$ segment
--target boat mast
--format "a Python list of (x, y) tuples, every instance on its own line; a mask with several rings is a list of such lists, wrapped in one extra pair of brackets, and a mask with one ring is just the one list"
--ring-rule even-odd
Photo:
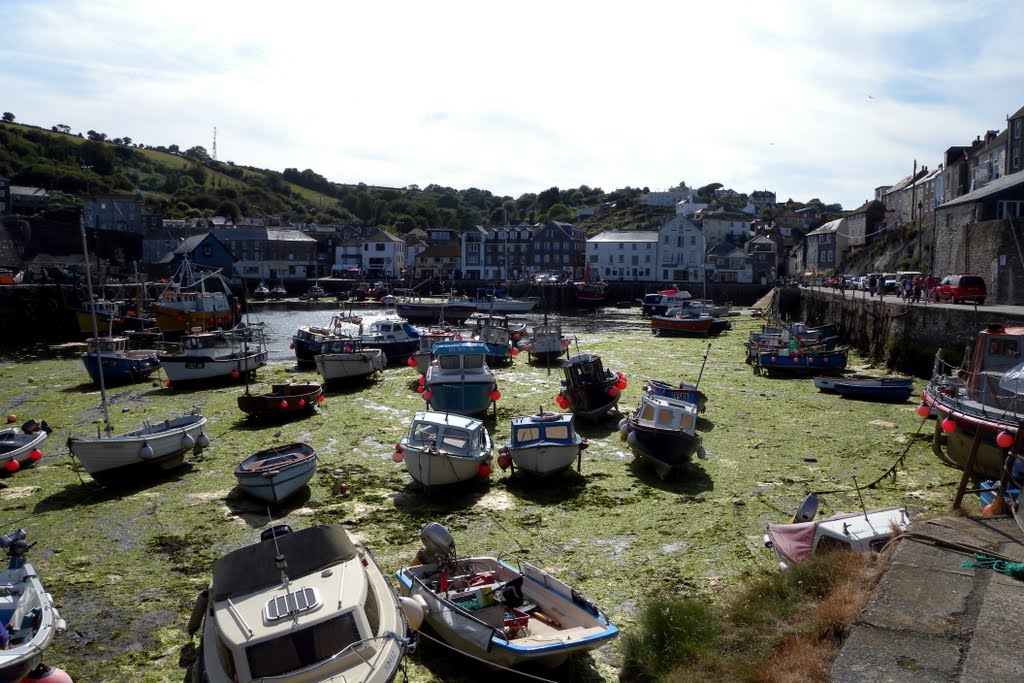
[(696, 382), (694, 386), (696, 388), (699, 386), (706, 363), (712, 344), (709, 342), (703, 358), (702, 366), (700, 371)]
[(91, 317), (95, 347), (95, 352), (104, 418), (104, 431), (109, 435), (111, 431), (107, 398), (105, 390), (105, 381), (100, 350), (100, 340), (96, 315), (96, 302), (93, 297), (93, 291), (91, 277), (90, 257), (88, 251), (83, 211), (80, 215), (80, 229), (85, 260), (87, 291), (90, 304)]

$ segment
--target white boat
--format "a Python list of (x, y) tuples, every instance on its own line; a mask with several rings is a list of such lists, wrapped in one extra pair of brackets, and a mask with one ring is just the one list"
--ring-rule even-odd
[(137, 469), (165, 470), (180, 466), (187, 452), (191, 450), (198, 454), (210, 444), (209, 439), (205, 432), (206, 418), (200, 414), (191, 414), (153, 424), (145, 423), (142, 428), (119, 435), (90, 438), (70, 437), (67, 442), (72, 455), (78, 459), (89, 474), (98, 481), (115, 481), (128, 479)]
[(257, 300), (266, 300), (270, 295), (270, 290), (262, 280), (255, 289), (253, 293), (253, 298)]
[(29, 420), (21, 428), (13, 427), (0, 430), (0, 474), (7, 474), (15, 472), (24, 467), (35, 465), (42, 457), (41, 446), (52, 430), (45, 422), (39, 423), (34, 420)]
[(911, 524), (906, 508), (897, 507), (864, 511), (857, 513), (840, 513), (821, 520), (815, 520), (818, 503), (817, 495), (809, 494), (791, 524), (768, 524), (764, 540), (765, 547), (774, 550), (782, 571), (802, 561), (818, 550), (848, 550), (860, 552), (879, 551), (892, 539), (894, 529), (904, 530)]
[(490, 475), (491, 440), (481, 420), (454, 414), (430, 411), (418, 411), (415, 415), (408, 434), (402, 437), (393, 457), (397, 461), (404, 460), (410, 476), (428, 492), (432, 487), (448, 485), (471, 480), (479, 476), (486, 477)]
[(244, 374), (252, 375), (257, 369), (267, 364), (268, 354), (261, 332), (257, 329), (252, 331), (253, 339), (239, 340), (236, 336), (221, 332), (203, 332), (184, 335), (181, 341), (181, 352), (176, 354), (160, 354), (160, 361), (168, 379), (172, 384), (223, 379), (237, 379)]
[(547, 363), (567, 353), (570, 343), (568, 339), (563, 335), (561, 325), (556, 323), (548, 323), (545, 320), (544, 324), (533, 327), (529, 337), (520, 342), (520, 347), (537, 360)]
[(475, 658), (504, 667), (531, 665), (556, 668), (574, 654), (597, 649), (618, 635), (618, 629), (610, 623), (606, 614), (589, 599), (549, 573), (531, 564), (519, 560), (516, 567), (494, 557), (457, 557), (451, 535), (440, 524), (430, 523), (420, 533), (425, 549), (418, 553), (421, 564), (402, 568), (397, 574), (401, 592), (424, 607), (424, 621), (452, 647)]
[(324, 342), (321, 347), (322, 352), (314, 357), (317, 369), (326, 384), (337, 384), (349, 381), (362, 381), (384, 371), (387, 363), (387, 357), (381, 349), (365, 347), (360, 342), (351, 340), (335, 340)]
[[(197, 599), (187, 630), (191, 634), (202, 628), (202, 640), (192, 679), (213, 683), (341, 683), (345, 682), (386, 683), (395, 679), (408, 646), (406, 619), (400, 602), (369, 550), (351, 538), (341, 525), (325, 525), (294, 531), (284, 525), (264, 530), (260, 542), (230, 552), (214, 562), (212, 583)], [(415, 617), (422, 613), (411, 601), (403, 600)]]
[[(42, 678), (27, 678), (30, 673), (40, 665), (44, 652), (51, 644), (56, 634), (66, 631), (66, 622), (55, 609), (52, 595), (45, 590), (33, 565), (25, 562), (25, 555), (30, 545), (25, 541), (26, 533), (24, 529), (18, 529), (0, 537), (0, 546), (5, 552), (9, 559), (7, 568), (0, 572), (0, 613), (3, 617), (5, 634), (8, 640), (0, 650), (0, 683), (18, 683), (29, 680), (46, 680)], [(53, 680), (71, 681), (65, 673), (55, 669), (51, 673)]]
[(478, 311), (499, 314), (525, 314), (530, 312), (534, 309), (538, 302), (537, 298), (524, 300), (514, 299), (509, 297), (484, 295), (475, 297), (469, 299), (470, 303), (474, 304)]
[(447, 325), (442, 327), (433, 327), (423, 332), (419, 338), (419, 348), (410, 358), (408, 362), (410, 367), (415, 367), (420, 374), (425, 376), (433, 359), (432, 352), (434, 345), (439, 342), (453, 340), (462, 337), (451, 327)]
[(512, 419), (509, 443), (499, 450), (498, 465), (504, 469), (514, 465), (522, 470), (541, 477), (552, 476), (569, 468), (575, 460), (578, 467), (583, 452), (589, 445), (574, 429), (574, 415), (567, 413), (546, 412), (542, 410), (535, 414)]

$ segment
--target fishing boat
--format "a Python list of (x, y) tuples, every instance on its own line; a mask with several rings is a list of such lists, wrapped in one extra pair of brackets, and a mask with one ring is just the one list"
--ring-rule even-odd
[(464, 415), (475, 415), (483, 413), (500, 398), (494, 374), (484, 361), (489, 347), (480, 341), (440, 341), (434, 345), (432, 353), (434, 358), (425, 376), (421, 395), (431, 409), (442, 412), (452, 412)]
[(490, 477), (491, 440), (481, 420), (456, 414), (431, 411), (418, 411), (414, 417), (409, 431), (396, 446), (392, 459), (397, 462), (405, 461), (406, 467), (413, 480), (429, 492), (432, 488), (474, 480), (478, 477)]
[(461, 340), (462, 335), (458, 334), (455, 329), (448, 326), (430, 328), (422, 333), (419, 339), (419, 348), (407, 361), (409, 366), (416, 368), (421, 375), (425, 376), (433, 359), (432, 351), (434, 346), (440, 341)]
[(501, 289), (479, 289), (476, 297), (472, 297), (468, 300), (480, 311), (487, 311), (499, 314), (507, 314), (520, 315), (530, 313), (538, 303), (538, 298), (522, 299), (515, 299), (507, 296), (507, 290)]
[[(71, 678), (63, 671), (42, 666), (41, 661), (46, 650), (52, 643), (56, 635), (66, 631), (66, 623), (56, 610), (52, 595), (44, 587), (34, 566), (25, 560), (26, 552), (36, 543), (27, 543), (25, 529), (17, 529), (0, 537), (0, 547), (8, 557), (7, 567), (0, 574), (0, 618), (4, 626), (0, 646), (0, 683), (20, 683), (24, 681), (47, 680), (71, 682)], [(38, 668), (52, 678), (30, 676)]]
[[(406, 620), (398, 599), (371, 552), (338, 525), (323, 525), (295, 531), (285, 524), (263, 530), (258, 543), (234, 550), (214, 562), (212, 584), (197, 597), (187, 629), (190, 635), (202, 628), (202, 639), (191, 679), (216, 683), (299, 683), (357, 681), (368, 683), (386, 683), (394, 680), (407, 649)], [(422, 613), (417, 605), (409, 605), (417, 616)]]
[(304, 487), (315, 473), (317, 458), (316, 451), (306, 443), (292, 443), (287, 445), (274, 447), (257, 452), (244, 459), (235, 469), (234, 473), (240, 489), (248, 495), (264, 502), (279, 505)]
[(369, 330), (365, 333), (360, 333), (358, 337), (364, 348), (379, 348), (384, 354), (388, 362), (403, 362), (417, 351), (419, 343), (420, 330), (403, 320), (394, 318), (382, 318), (372, 322)]
[(43, 443), (52, 431), (45, 421), (39, 422), (31, 418), (20, 427), (11, 427), (0, 430), (0, 475), (6, 475), (35, 464), (44, 457), (41, 448)]
[(590, 444), (575, 431), (573, 414), (547, 412), (542, 409), (535, 414), (511, 419), (510, 442), (500, 449), (497, 463), (503, 469), (518, 467), (525, 472), (542, 477), (555, 475), (569, 468), (575, 460), (579, 471), (583, 452)]
[(332, 340), (343, 338), (352, 338), (353, 334), (343, 334), (352, 324), (352, 318), (339, 315), (333, 315), (327, 325), (320, 326), (308, 325), (299, 326), (292, 337), (291, 348), (295, 353), (297, 364), (313, 364), (316, 355), (323, 353), (323, 345)]
[(195, 328), (210, 329), (231, 327), (235, 321), (235, 311), (232, 303), (230, 287), (218, 270), (202, 274), (193, 269), (191, 261), (185, 258), (169, 280), (165, 288), (151, 305), (151, 310), (162, 333), (181, 333)]
[(687, 464), (695, 452), (702, 460), (705, 456), (700, 436), (696, 432), (698, 410), (694, 404), (645, 392), (641, 396), (639, 405), (619, 423), (620, 433), (636, 456), (650, 463), (660, 479), (664, 479), (674, 470)]
[(519, 352), (517, 343), (526, 336), (526, 322), (512, 322), (507, 316), (495, 314), (477, 315), (470, 323), (470, 330), (473, 338), (487, 345), (486, 357), (487, 363), (494, 367), (510, 364)]
[[(97, 428), (97, 436), (84, 438), (70, 437), (67, 443), (70, 452), (96, 481), (114, 483), (134, 480), (137, 472), (167, 470), (182, 464), (186, 452), (192, 450), (198, 455), (211, 443), (205, 432), (206, 418), (194, 410), (189, 414), (155, 423), (144, 421), (142, 428), (115, 436), (110, 421), (104, 374), (99, 373), (99, 382), (103, 415), (103, 428)], [(80, 217), (80, 230), (85, 258), (87, 291), (92, 300), (92, 282), (84, 220)], [(93, 318), (94, 337), (99, 337), (96, 327), (97, 321)]]
[(765, 547), (774, 550), (781, 570), (785, 570), (793, 565), (805, 560), (818, 550), (846, 550), (859, 552), (880, 551), (891, 539), (895, 529), (906, 530), (910, 523), (906, 508), (897, 507), (862, 511), (858, 513), (839, 513), (820, 520), (815, 519), (818, 505), (817, 495), (810, 494), (790, 524), (768, 524), (764, 540)]
[(603, 281), (598, 281), (594, 282), (584, 282), (576, 283), (574, 287), (574, 297), (577, 305), (583, 307), (603, 306), (606, 302), (608, 297), (608, 284)]
[(262, 333), (258, 328), (251, 328), (243, 336), (221, 331), (192, 333), (182, 336), (179, 353), (160, 353), (160, 361), (171, 386), (182, 383), (227, 380), (235, 380), (244, 375), (248, 380), (257, 369), (267, 364), (268, 354)]
[(253, 292), (253, 298), (258, 301), (262, 301), (266, 300), (270, 297), (271, 293), (270, 289), (266, 285), (262, 280), (258, 285)]
[(87, 351), (82, 354), (81, 358), (87, 372), (94, 383), (98, 384), (101, 371), (107, 384), (122, 382), (136, 382), (145, 379), (162, 366), (156, 350), (132, 350), (128, 349), (129, 341), (128, 336), (108, 336), (86, 339)]
[(600, 356), (596, 354), (584, 353), (571, 356), (560, 364), (565, 378), (561, 382), (561, 391), (555, 400), (563, 409), (570, 409), (575, 414), (586, 419), (596, 420), (616, 409), (621, 393), (627, 383), (625, 376), (621, 371), (614, 373), (604, 367)]
[(95, 310), (99, 329), (108, 330), (113, 334), (119, 334), (131, 331), (137, 331), (157, 326), (154, 317), (145, 312), (144, 308), (136, 302), (125, 300), (100, 298), (91, 302), (83, 301), (76, 315), (80, 331), (84, 334), (91, 334), (92, 330), (91, 316)]
[[(830, 389), (824, 389), (846, 397), (861, 399), (894, 402), (902, 402), (907, 400), (914, 391), (913, 378), (909, 377), (837, 377), (830, 385)], [(815, 385), (821, 390), (823, 386), (829, 386), (828, 382), (823, 381), (824, 378), (815, 378)]]
[(759, 351), (757, 355), (753, 370), (755, 375), (773, 376), (778, 375), (796, 375), (840, 373), (846, 369), (849, 350), (845, 348), (829, 350), (813, 350), (808, 347), (800, 350)]
[(251, 393), (247, 384), (245, 393), (237, 398), (239, 410), (254, 418), (287, 418), (312, 413), (322, 398), (323, 390), (319, 383), (290, 383), (272, 384), (269, 392), (258, 394)]
[(402, 568), (396, 574), (402, 593), (417, 601), (423, 608), (425, 623), (453, 648), (487, 663), (505, 667), (533, 665), (549, 668), (558, 667), (573, 655), (600, 648), (618, 635), (618, 630), (594, 602), (551, 574), (533, 565), (502, 553), (508, 561), (492, 557), (461, 557), (456, 554), (454, 541), (448, 531), (437, 522), (422, 528), (420, 535), (424, 547), (417, 555), (419, 564)]
[(803, 323), (785, 323), (776, 325), (766, 325), (759, 331), (750, 331), (749, 340), (742, 342), (747, 349), (746, 363), (754, 364), (759, 353), (768, 351), (785, 353), (790, 351), (807, 350), (820, 351), (834, 349), (839, 341), (832, 325), (826, 325), (818, 327), (809, 327)]
[(365, 381), (384, 371), (388, 360), (386, 354), (379, 348), (372, 348), (356, 340), (341, 340), (337, 339), (322, 344), (321, 353), (314, 358), (317, 369), (325, 384), (334, 385)]
[(477, 305), (467, 299), (452, 297), (444, 300), (425, 300), (421, 299), (413, 300), (409, 299), (395, 302), (394, 306), (396, 315), (409, 321), (424, 324), (441, 324), (445, 323), (460, 324), (464, 322), (478, 310)]
[(707, 337), (711, 332), (715, 319), (706, 315), (683, 315), (683, 309), (675, 308), (670, 311), (673, 315), (651, 315), (651, 332), (656, 336), (680, 336)]
[(946, 463), (963, 469), (972, 448), (977, 450), (972, 473), (981, 478), (1000, 479), (1008, 449), (1017, 435), (1018, 427), (1024, 419), (1024, 365), (1024, 327), (1010, 327), (995, 323), (980, 331), (977, 335), (973, 350), (958, 367), (943, 361), (941, 350), (936, 354), (931, 378), (922, 395), (923, 401), (937, 416), (932, 447), (936, 456)]
[(642, 315), (646, 316), (661, 315), (665, 314), (670, 308), (678, 307), (691, 298), (690, 292), (685, 291), (672, 288), (645, 295), (641, 301), (642, 307)]
[(687, 402), (695, 405), (699, 412), (705, 412), (708, 398), (696, 385), (685, 382), (674, 384), (657, 380), (648, 380), (644, 386), (644, 391), (654, 396), (659, 396)]
[(533, 327), (528, 337), (520, 342), (520, 347), (528, 353), (532, 358), (544, 363), (549, 363), (562, 356), (567, 354), (570, 343), (569, 339), (564, 336), (561, 325), (557, 323), (548, 323), (546, 315), (544, 323)]

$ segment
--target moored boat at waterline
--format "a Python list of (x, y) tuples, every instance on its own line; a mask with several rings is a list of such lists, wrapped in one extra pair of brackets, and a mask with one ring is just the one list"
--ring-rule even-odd
[(690, 292), (673, 288), (645, 295), (641, 301), (642, 307), (642, 315), (646, 316), (663, 315), (671, 308), (677, 307), (682, 305), (691, 298)]
[(585, 282), (577, 283), (574, 287), (574, 298), (578, 306), (600, 306), (605, 304), (608, 296), (608, 284), (602, 280), (595, 282)]
[(207, 420), (202, 414), (195, 413), (154, 423), (145, 422), (142, 428), (119, 435), (84, 438), (70, 437), (67, 444), (71, 453), (91, 476), (98, 481), (128, 480), (138, 470), (163, 471), (183, 464), (184, 456), (190, 450), (198, 454), (211, 443), (205, 432)]
[(90, 338), (86, 340), (87, 350), (81, 358), (87, 372), (94, 383), (99, 384), (101, 371), (104, 381), (109, 384), (141, 381), (162, 367), (156, 350), (130, 350), (128, 346), (129, 338), (125, 336), (107, 336), (98, 338)]
[(6, 475), (36, 464), (43, 456), (41, 448), (43, 443), (52, 431), (45, 421), (39, 422), (33, 419), (23, 424), (21, 428), (11, 427), (0, 430), (0, 475)]
[(322, 398), (323, 391), (321, 385), (316, 383), (292, 383), (272, 384), (270, 391), (259, 394), (251, 393), (246, 386), (246, 393), (237, 398), (239, 409), (251, 417), (262, 418), (283, 418), (312, 413)]
[(651, 315), (651, 331), (656, 336), (684, 336), (707, 337), (711, 332), (716, 319), (705, 315), (690, 316), (682, 314), (682, 309), (672, 309), (669, 313), (676, 312), (672, 315)]
[(518, 467), (525, 472), (542, 477), (555, 475), (569, 468), (575, 461), (579, 470), (583, 450), (588, 447), (588, 442), (574, 430), (574, 415), (541, 410), (537, 413), (512, 419), (510, 441), (500, 449), (497, 463), (503, 470), (512, 467)]
[(353, 324), (350, 318), (334, 315), (326, 326), (306, 325), (299, 326), (292, 338), (291, 347), (295, 353), (297, 364), (311, 364), (315, 362), (315, 356), (323, 352), (323, 344), (336, 339), (350, 338), (354, 335), (344, 333), (349, 326)]
[(306, 443), (293, 443), (282, 446), (277, 446), (257, 452), (244, 459), (236, 468), (234, 472), (240, 489), (248, 495), (264, 502), (278, 505), (297, 493), (312, 477), (315, 472), (317, 459), (316, 451)]
[(379, 348), (366, 347), (360, 341), (346, 340), (332, 340), (322, 345), (321, 353), (313, 357), (319, 374), (327, 385), (342, 385), (348, 383), (365, 381), (384, 371), (388, 361), (386, 354)]
[(620, 433), (637, 457), (649, 462), (659, 478), (664, 479), (674, 470), (687, 464), (695, 452), (702, 460), (705, 456), (700, 436), (696, 432), (698, 410), (694, 404), (645, 392), (641, 397), (638, 407), (619, 423)]
[(424, 548), (418, 554), (421, 564), (402, 568), (396, 573), (401, 592), (423, 605), (424, 621), (450, 646), (479, 660), (505, 667), (532, 665), (556, 668), (574, 654), (597, 649), (617, 636), (619, 631), (595, 603), (554, 576), (529, 563), (518, 561), (516, 567), (495, 557), (458, 557), (450, 534), (439, 524), (433, 523), (420, 530)]
[[(150, 308), (160, 330), (164, 333), (180, 333), (197, 327), (202, 329), (229, 328), (235, 323), (235, 311), (232, 305), (230, 289), (219, 270), (203, 274), (194, 271), (190, 260), (184, 259), (178, 269), (172, 276), (167, 286)], [(207, 283), (214, 286), (208, 291)]]
[(626, 388), (627, 380), (621, 372), (614, 373), (604, 367), (599, 354), (581, 353), (570, 357), (560, 364), (565, 378), (561, 381), (561, 392), (555, 399), (563, 409), (570, 409), (574, 414), (587, 419), (596, 420), (616, 409), (622, 390)]
[(475, 415), (486, 412), (488, 408), (500, 398), (494, 374), (486, 364), (487, 345), (478, 341), (452, 341), (441, 341), (434, 345), (432, 353), (434, 358), (425, 376), (421, 395), (432, 410), (457, 413), (464, 415)]
[(780, 375), (796, 375), (840, 373), (845, 370), (847, 366), (849, 349), (845, 348), (829, 350), (814, 350), (806, 349), (795, 351), (787, 351), (783, 350), (758, 352), (753, 370), (755, 375), (763, 374), (767, 376)]
[(422, 300), (413, 300), (397, 301), (394, 306), (396, 315), (411, 322), (427, 324), (434, 324), (449, 323), (458, 324), (463, 322), (473, 315), (478, 309), (476, 304), (464, 298), (452, 298), (440, 301)]
[(923, 402), (937, 415), (932, 446), (934, 454), (949, 465), (963, 468), (976, 441), (977, 450), (973, 471), (979, 477), (997, 479), (1001, 478), (1007, 451), (1017, 434), (1019, 424), (1024, 420), (1024, 342), (1024, 327), (1009, 327), (1002, 325), (991, 325), (978, 333), (973, 351), (960, 367), (951, 366), (941, 359), (941, 350), (936, 354), (932, 376), (922, 395)]
[(496, 294), (480, 292), (477, 297), (472, 297), (468, 300), (475, 305), (478, 311), (484, 311), (507, 315), (512, 314), (518, 315), (530, 313), (539, 301), (535, 298), (527, 299), (516, 299), (503, 295), (500, 289)]
[(404, 461), (408, 472), (414, 481), (428, 491), (437, 486), (445, 486), (490, 476), (491, 440), (481, 420), (456, 414), (431, 411), (418, 411), (414, 417), (409, 431), (396, 446), (393, 458), (396, 462)]
[(259, 301), (263, 301), (269, 298), (271, 293), (270, 289), (266, 285), (262, 280), (258, 285), (253, 292), (253, 298)]
[[(30, 546), (25, 540), (27, 534), (23, 528), (0, 536), (0, 547), (8, 557), (7, 567), (0, 574), (0, 613), (3, 617), (6, 641), (0, 650), (0, 683), (17, 683), (47, 679), (30, 677), (30, 673), (40, 665), (44, 654), (56, 635), (66, 631), (66, 623), (55, 608), (52, 595), (44, 587), (34, 566), (26, 562), (25, 556)], [(55, 668), (50, 674), (53, 681), (71, 682), (71, 677)]]
[[(388, 683), (396, 677), (407, 647), (405, 615), (389, 582), (385, 579), (372, 554), (339, 525), (325, 525), (294, 531), (283, 525), (264, 530), (258, 543), (232, 551), (214, 562), (212, 583), (198, 598), (187, 628), (190, 634), (202, 628), (201, 644), (192, 679), (218, 683), (299, 683), (357, 681), (368, 683)], [(421, 613), (417, 606), (411, 606), (417, 615)]]
[(393, 318), (383, 318), (373, 322), (367, 332), (359, 334), (357, 338), (365, 348), (378, 348), (384, 353), (387, 362), (395, 363), (404, 361), (418, 350), (420, 331), (415, 327), (404, 320)]

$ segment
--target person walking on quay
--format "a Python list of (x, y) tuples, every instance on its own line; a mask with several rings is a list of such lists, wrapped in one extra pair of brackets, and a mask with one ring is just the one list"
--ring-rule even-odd
[(923, 286), (923, 275), (918, 275), (914, 277), (912, 285), (912, 301), (915, 303), (919, 303), (921, 299), (921, 294)]
[(871, 275), (868, 281), (868, 285), (870, 296), (874, 297), (877, 284), (877, 280), (875, 276)]
[(936, 286), (936, 279), (933, 274), (929, 273), (925, 281), (925, 294), (926, 300), (930, 300), (934, 301), (933, 296), (933, 292)]
[(912, 286), (912, 282), (910, 276), (906, 274), (902, 281), (902, 297), (905, 301), (909, 303), (911, 299)]

